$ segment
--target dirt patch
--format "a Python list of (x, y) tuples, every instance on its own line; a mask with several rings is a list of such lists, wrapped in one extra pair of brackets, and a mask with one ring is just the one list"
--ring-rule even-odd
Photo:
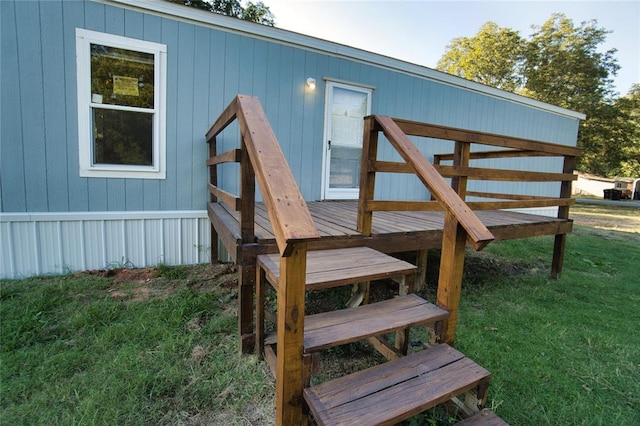
[[(113, 284), (107, 289), (108, 295), (115, 299), (134, 302), (148, 300), (152, 298), (165, 298), (185, 287), (200, 291), (213, 291), (221, 288), (232, 289), (237, 285), (237, 270), (235, 265), (229, 264), (202, 264), (198, 265), (168, 267), (164, 266), (149, 268), (119, 268), (100, 270), (90, 270), (81, 272), (76, 275), (88, 275), (111, 279)], [(189, 331), (196, 331), (197, 324), (193, 324), (194, 329)]]

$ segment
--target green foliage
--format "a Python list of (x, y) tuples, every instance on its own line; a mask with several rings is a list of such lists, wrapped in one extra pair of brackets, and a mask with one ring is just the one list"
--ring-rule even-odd
[(522, 77), (516, 72), (523, 64), (526, 42), (517, 32), (507, 28), (502, 28), (492, 22), (486, 22), (474, 37), (463, 37), (454, 39), (447, 47), (447, 51), (438, 62), (437, 69), (471, 80), (508, 91), (515, 91), (522, 86)]
[(632, 90), (629, 95), (617, 99), (613, 102), (604, 102), (592, 111), (591, 116), (581, 125), (581, 139), (584, 152), (580, 161), (580, 167), (595, 174), (612, 177), (619, 176), (640, 176), (640, 94)]
[(169, 266), (165, 264), (159, 264), (156, 269), (157, 276), (162, 277), (169, 279), (181, 279), (186, 278), (187, 274), (187, 268), (183, 265), (173, 266)]
[(600, 51), (609, 31), (598, 26), (597, 21), (593, 20), (576, 25), (563, 14), (554, 14), (541, 26), (533, 26), (534, 32), (528, 39), (521, 38), (517, 32), (507, 28), (501, 28), (490, 22), (484, 25), (475, 36), (454, 39), (438, 64), (438, 69), (452, 74), (586, 114), (588, 118), (581, 123), (578, 139), (578, 146), (584, 148), (584, 154), (579, 160), (578, 168), (591, 173), (608, 176), (623, 175), (632, 176), (638, 173), (638, 108), (637, 95), (617, 99), (613, 89), (612, 78), (620, 68), (615, 57), (616, 49)]
[(615, 58), (616, 48), (600, 53), (599, 48), (605, 41), (609, 31), (598, 27), (595, 20), (584, 22), (577, 26), (562, 14), (555, 14), (540, 27), (534, 26), (535, 32), (531, 36), (527, 46), (526, 60), (523, 72), (525, 79), (524, 93), (541, 101), (583, 112), (587, 114), (599, 106), (601, 102), (611, 97), (613, 93), (611, 76), (615, 75), (620, 67)]
[(249, 1), (245, 7), (237, 0), (166, 0), (175, 3), (180, 4), (228, 16), (269, 26), (275, 26), (274, 16), (269, 9), (261, 0), (255, 3)]

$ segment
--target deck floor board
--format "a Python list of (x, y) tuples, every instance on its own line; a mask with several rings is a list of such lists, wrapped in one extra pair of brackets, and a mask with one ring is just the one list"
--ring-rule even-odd
[[(444, 220), (442, 211), (375, 212), (373, 216), (372, 236), (366, 237), (357, 231), (357, 215), (358, 205), (357, 201), (321, 201), (307, 203), (309, 210), (320, 235), (320, 242), (312, 243), (311, 249), (315, 243), (319, 247), (331, 247), (332, 244), (361, 245), (369, 246), (388, 253), (440, 247)], [(495, 210), (475, 211), (481, 221), (493, 232), (497, 240), (511, 239), (571, 232), (572, 221), (545, 216), (511, 211)], [(274, 246), (275, 240), (272, 227), (264, 203), (256, 203), (256, 221), (255, 225), (256, 243), (267, 246)], [(228, 215), (224, 223), (238, 223), (239, 213), (225, 209)]]

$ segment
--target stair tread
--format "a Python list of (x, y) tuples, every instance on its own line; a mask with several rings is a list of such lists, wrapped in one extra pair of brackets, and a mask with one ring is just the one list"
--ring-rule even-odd
[(318, 425), (372, 425), (393, 424), (435, 406), (475, 387), (482, 381), (490, 378), (490, 373), (455, 349), (443, 344), (432, 348), (309, 388), (304, 389), (304, 397)]
[(414, 294), (410, 294), (367, 305), (312, 315), (305, 317), (304, 347), (307, 352), (320, 350), (360, 340), (369, 337), (448, 318), (448, 312)]
[(489, 409), (485, 409), (468, 418), (461, 421), (455, 424), (454, 426), (509, 426), (508, 423), (503, 420), (499, 417), (492, 411)]
[[(416, 266), (388, 255), (367, 247), (336, 249), (307, 251), (306, 288), (310, 290), (339, 286), (409, 274), (417, 270)], [(270, 283), (275, 287), (279, 281), (279, 266), (280, 258), (279, 254), (258, 255), (258, 265), (264, 269)]]

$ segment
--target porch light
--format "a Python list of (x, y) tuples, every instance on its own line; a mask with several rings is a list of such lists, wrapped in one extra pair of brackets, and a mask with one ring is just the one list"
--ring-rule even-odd
[(311, 90), (315, 90), (316, 86), (316, 80), (313, 78), (309, 77), (308, 79), (307, 77), (306, 83), (307, 87)]

